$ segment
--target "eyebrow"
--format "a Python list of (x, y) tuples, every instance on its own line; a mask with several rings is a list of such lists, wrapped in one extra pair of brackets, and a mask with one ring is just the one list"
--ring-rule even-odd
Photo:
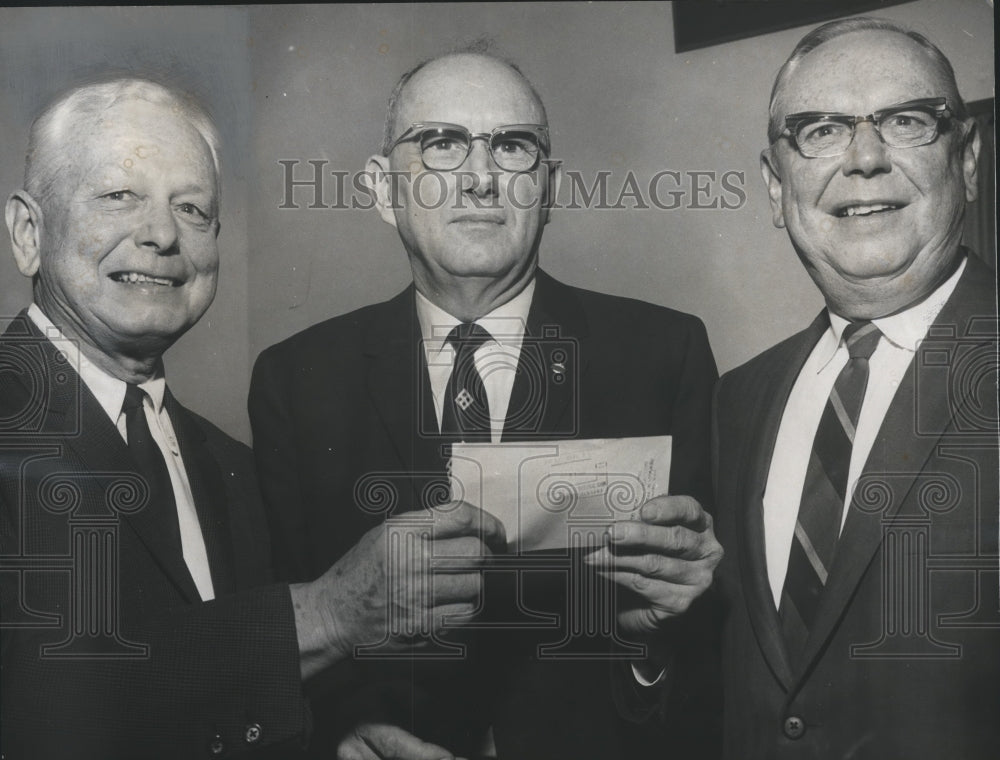
[(172, 195), (207, 193), (213, 195), (215, 195), (218, 186), (218, 182), (214, 182), (215, 187), (206, 187), (199, 183), (188, 183), (175, 190)]

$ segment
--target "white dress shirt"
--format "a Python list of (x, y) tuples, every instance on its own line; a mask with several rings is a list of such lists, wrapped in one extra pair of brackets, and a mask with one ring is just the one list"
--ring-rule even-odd
[[(170, 418), (163, 404), (166, 379), (157, 377), (139, 385), (146, 393), (143, 403), (147, 421), (153, 438), (162, 452), (172, 484), (177, 510), (184, 559), (202, 600), (206, 601), (215, 598), (206, 549), (190, 485)], [(123, 439), (127, 443), (127, 428), (122, 408), (126, 391), (126, 383), (108, 374), (88, 360), (80, 351), (77, 342), (66, 338), (34, 302), (28, 309), (28, 315), (39, 329), (66, 357), (118, 430)]]
[[(516, 296), (474, 322), (489, 332), (492, 338), (477, 349), (474, 355), (475, 366), (483, 381), (490, 409), (491, 425), (491, 442), (500, 442), (509, 405), (535, 285), (534, 279)], [(460, 321), (434, 304), (418, 291), (416, 295), (416, 307), (439, 430), (441, 425), (445, 398), (455, 359), (455, 352), (450, 344), (446, 343), (447, 336)]]
[[(784, 410), (776, 439), (763, 499), (765, 546), (768, 576), (775, 604), (779, 605), (790, 553), (793, 534), (813, 443), (826, 402), (837, 377), (849, 358), (846, 347), (840, 341), (848, 320), (830, 312), (830, 325), (811, 352), (793, 386)], [(841, 524), (842, 529), (857, 480), (862, 472), (892, 400), (929, 328), (952, 293), (965, 267), (964, 259), (956, 272), (926, 299), (902, 312), (872, 321), (883, 335), (869, 361), (869, 379), (854, 439)]]

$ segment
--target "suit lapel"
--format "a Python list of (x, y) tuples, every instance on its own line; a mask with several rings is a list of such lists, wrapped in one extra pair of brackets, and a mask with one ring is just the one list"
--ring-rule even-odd
[(781, 630), (781, 624), (770, 587), (767, 568), (763, 519), (763, 499), (778, 430), (789, 395), (796, 379), (810, 353), (829, 323), (824, 310), (806, 331), (785, 346), (756, 378), (756, 385), (746, 394), (747, 404), (753, 411), (745, 429), (760, 431), (759, 436), (748, 439), (741, 454), (737, 492), (745, 495), (741, 529), (738, 533), (741, 540), (741, 576), (750, 619), (762, 651), (773, 673), (787, 690), (792, 684), (792, 673)]
[(174, 428), (198, 517), (209, 563), (213, 585), (216, 597), (235, 591), (235, 563), (228, 500), (221, 472), (215, 458), (207, 448), (205, 435), (194, 419), (176, 400), (168, 389), (165, 394), (164, 402)]
[(7, 424), (13, 424), (13, 428), (5, 426), (3, 430), (41, 431), (48, 435), (79, 435), (80, 429), (81, 389), (86, 388), (76, 371), (67, 372), (65, 359), (35, 325), (24, 309), (12, 319), (3, 334), (4, 355), (1, 361), (4, 382), (2, 403), (12, 411)]
[(427, 482), (431, 475), (444, 476), (447, 461), (441, 454), (442, 439), (439, 432), (422, 345), (422, 340), (415, 304), (415, 290), (412, 285), (401, 294), (387, 303), (386, 308), (371, 324), (365, 337), (365, 355), (368, 362), (367, 383), (371, 400), (390, 438), (401, 465), (401, 477), (410, 478), (415, 504), (425, 504), (428, 495)]
[[(81, 468), (96, 488), (106, 489), (111, 486), (107, 476), (123, 474), (135, 477), (136, 466), (118, 429), (74, 369), (68, 366), (62, 354), (37, 328), (23, 311), (17, 322), (27, 328), (21, 332), (35, 338), (45, 368), (44, 372), (48, 387), (46, 432), (66, 433), (59, 441), (78, 458)], [(139, 510), (121, 516), (120, 524), (137, 536), (166, 575), (188, 601), (196, 601), (200, 598), (183, 558), (162, 539), (167, 532), (161, 527), (165, 506), (157, 494), (151, 494), (149, 502)]]
[[(909, 497), (910, 492), (954, 417), (963, 413), (975, 400), (975, 388), (962, 388), (949, 369), (962, 366), (969, 352), (981, 352), (995, 338), (995, 324), (984, 333), (981, 342), (975, 340), (976, 328), (969, 316), (991, 317), (996, 314), (990, 295), (983, 297), (981, 265), (970, 255), (966, 271), (919, 347), (891, 404), (856, 487), (820, 608), (803, 656), (804, 674), (830, 637), (882, 542), (886, 526), (898, 516), (923, 517), (922, 508)], [(905, 503), (919, 513), (899, 512)], [(940, 365), (943, 356), (947, 356), (947, 366)]]
[[(519, 440), (539, 434), (570, 436), (578, 435), (580, 383), (586, 372), (588, 360), (586, 342), (588, 327), (585, 314), (569, 288), (559, 283), (539, 269), (536, 274), (536, 285), (527, 322), (525, 335), (504, 427), (503, 440)], [(569, 414), (571, 423), (564, 422)]]

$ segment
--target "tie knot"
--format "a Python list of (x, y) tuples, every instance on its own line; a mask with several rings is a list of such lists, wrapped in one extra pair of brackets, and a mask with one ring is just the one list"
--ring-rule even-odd
[(852, 322), (844, 329), (843, 338), (851, 359), (860, 358), (869, 359), (874, 351), (881, 336), (879, 329), (872, 322)]
[(131, 411), (142, 408), (146, 392), (137, 385), (129, 383), (126, 386), (125, 398), (121, 409), (125, 412)]
[(467, 322), (456, 325), (449, 334), (446, 340), (457, 351), (473, 352), (481, 346), (492, 339), (491, 334), (482, 327), (474, 322)]

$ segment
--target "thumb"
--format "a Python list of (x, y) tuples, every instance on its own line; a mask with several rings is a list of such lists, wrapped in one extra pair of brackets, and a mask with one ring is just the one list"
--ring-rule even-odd
[(423, 741), (399, 727), (383, 724), (366, 724), (358, 727), (356, 732), (383, 760), (453, 760), (452, 753), (436, 745)]

